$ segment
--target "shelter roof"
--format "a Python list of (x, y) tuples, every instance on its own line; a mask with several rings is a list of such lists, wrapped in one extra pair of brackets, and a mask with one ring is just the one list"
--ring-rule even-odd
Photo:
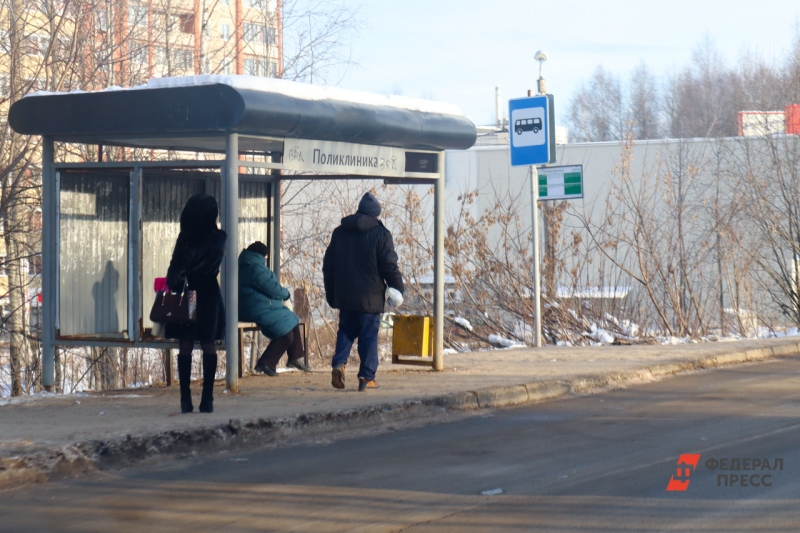
[[(266, 78), (246, 76), (204, 76), (152, 79), (146, 85), (93, 92), (35, 93), (16, 102), (10, 109), (9, 122), (14, 130), (23, 134), (52, 136), (55, 141), (129, 146), (147, 148), (225, 152), (225, 134), (232, 133), (262, 137), (311, 139), (428, 150), (465, 149), (473, 145), (476, 138), (476, 126), (453, 105), (401, 97), (392, 97)], [(245, 139), (239, 142), (242, 150), (272, 151), (281, 149), (281, 144)]]

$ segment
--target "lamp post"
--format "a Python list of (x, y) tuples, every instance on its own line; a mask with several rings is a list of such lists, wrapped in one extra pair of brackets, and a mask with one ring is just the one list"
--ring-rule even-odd
[[(535, 165), (531, 165), (531, 195), (532, 229), (533, 261), (534, 299), (534, 333), (535, 347), (542, 347), (542, 340), (541, 299), (541, 277), (539, 235), (538, 182), (538, 171)], [(542, 95), (546, 93), (545, 88), (545, 82), (542, 76), (542, 64), (549, 58), (544, 51), (538, 50), (533, 58), (539, 62), (539, 77), (537, 81), (538, 94)], [(533, 96), (531, 91), (529, 91), (529, 96)]]

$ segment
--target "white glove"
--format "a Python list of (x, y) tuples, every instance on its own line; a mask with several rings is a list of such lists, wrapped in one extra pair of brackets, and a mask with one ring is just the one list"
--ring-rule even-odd
[(387, 289), (386, 294), (389, 305), (396, 308), (400, 306), (404, 301), (402, 293), (396, 289), (391, 287)]
[(283, 306), (287, 308), (291, 311), (293, 312), (293, 303), (291, 299), (287, 299), (283, 301)]

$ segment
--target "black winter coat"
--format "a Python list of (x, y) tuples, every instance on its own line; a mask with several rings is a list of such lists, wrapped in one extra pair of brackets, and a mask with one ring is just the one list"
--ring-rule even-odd
[[(197, 321), (186, 324), (166, 324), (166, 337), (199, 342), (205, 342), (225, 339), (225, 311), (219, 285), (217, 279), (223, 257), (227, 235), (216, 227), (216, 202), (211, 210), (211, 205), (201, 205), (196, 212), (189, 212), (192, 205), (193, 196), (181, 216), (181, 231), (176, 242), (167, 275), (167, 283), (171, 290), (176, 291), (181, 289), (186, 281), (189, 289), (195, 290), (197, 295)], [(213, 199), (204, 195), (206, 201)]]
[(376, 217), (359, 212), (342, 219), (341, 225), (334, 230), (323, 260), (323, 274), (327, 302), (333, 308), (354, 312), (379, 313), (384, 311), (385, 291), (387, 286), (404, 293), (403, 280), (397, 264), (398, 258), (394, 248), (392, 235)]

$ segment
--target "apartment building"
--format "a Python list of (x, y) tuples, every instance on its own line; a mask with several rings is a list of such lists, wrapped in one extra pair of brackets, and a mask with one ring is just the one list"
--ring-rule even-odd
[[(96, 90), (111, 86), (131, 86), (155, 77), (202, 74), (241, 74), (279, 78), (282, 74), (282, 21), (281, 0), (95, 0), (72, 2), (61, 0), (9, 0), (5, 7), (0, 4), (0, 102), (7, 103), (35, 90)], [(23, 6), (20, 17), (8, 16), (18, 1)]]

